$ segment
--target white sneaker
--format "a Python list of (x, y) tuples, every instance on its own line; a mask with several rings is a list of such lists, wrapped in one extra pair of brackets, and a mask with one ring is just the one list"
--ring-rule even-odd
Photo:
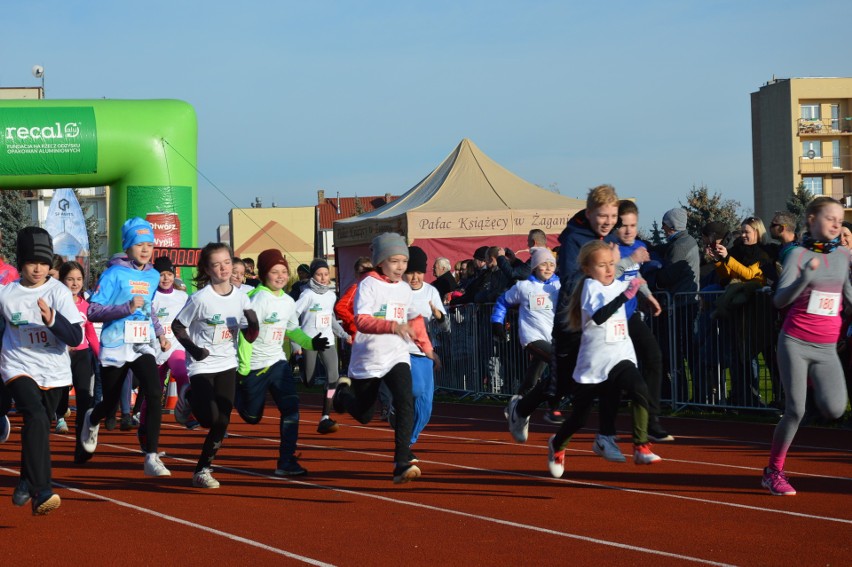
[(615, 441), (614, 436), (609, 436), (597, 434), (594, 441), (593, 450), (596, 454), (611, 462), (626, 462), (625, 456), (623, 455)]
[(162, 462), (158, 453), (147, 453), (145, 457), (144, 470), (144, 475), (149, 476), (158, 477), (171, 476), (171, 473)]
[(94, 453), (97, 446), (100, 423), (95, 424), (91, 424), (91, 415), (94, 408), (89, 408), (84, 416), (80, 440), (82, 448), (88, 453)]
[(517, 414), (517, 405), (523, 397), (516, 395), (511, 398), (507, 407), (509, 431), (516, 442), (521, 443), (525, 443), (528, 438), (528, 434), (529, 416), (523, 418)]
[(192, 480), (192, 486), (199, 488), (205, 488), (210, 489), (219, 488), (220, 484), (212, 475), (212, 468), (207, 467), (194, 474)]
[(175, 406), (174, 413), (174, 417), (176, 422), (184, 426), (191, 417), (192, 411), (190, 403), (186, 398), (187, 393), (189, 389), (189, 384), (185, 384), (178, 394), (178, 399)]
[(548, 466), (550, 474), (555, 478), (561, 478), (564, 473), (564, 466), (565, 450), (555, 451), (553, 444), (556, 435), (552, 435), (548, 440)]

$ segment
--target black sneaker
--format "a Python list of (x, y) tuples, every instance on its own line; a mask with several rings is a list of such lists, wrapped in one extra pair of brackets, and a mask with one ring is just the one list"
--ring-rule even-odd
[(117, 425), (117, 421), (114, 415), (112, 415), (105, 418), (105, 428), (109, 431), (111, 431), (115, 429)]
[(13, 505), (20, 507), (30, 501), (31, 497), (29, 486), (27, 481), (22, 479), (13, 491), (12, 500)]
[(134, 426), (131, 415), (128, 413), (122, 414), (120, 422), (120, 431), (129, 431), (135, 428)]
[(10, 422), (7, 416), (3, 415), (4, 416), (0, 416), (0, 444), (5, 443), (8, 439), (11, 431), (11, 427)]
[(309, 472), (300, 465), (297, 460), (293, 459), (290, 462), (283, 466), (279, 466), (274, 472), (274, 476), (282, 477), (301, 476), (305, 475)]
[(35, 498), (32, 499), (32, 511), (33, 515), (46, 515), (59, 507), (61, 503), (60, 497), (49, 489), (48, 489), (38, 494)]
[(325, 418), (320, 421), (318, 425), (317, 432), (321, 434), (329, 434), (337, 432), (339, 428), (339, 424), (330, 418)]
[(561, 425), (566, 420), (561, 411), (557, 410), (551, 410), (546, 413), (544, 417), (545, 421), (555, 425)]
[(351, 395), (348, 391), (351, 384), (351, 379), (344, 377), (339, 377), (332, 400), (332, 406), (335, 412), (341, 414), (346, 412), (345, 404), (342, 396), (347, 395)]
[(664, 430), (660, 423), (657, 421), (649, 421), (648, 428), (648, 438), (650, 441), (658, 443), (663, 442), (670, 442), (674, 441), (674, 437)]
[(407, 464), (395, 467), (393, 474), (393, 482), (396, 484), (403, 484), (420, 477), (421, 473), (420, 469), (414, 464), (409, 463)]

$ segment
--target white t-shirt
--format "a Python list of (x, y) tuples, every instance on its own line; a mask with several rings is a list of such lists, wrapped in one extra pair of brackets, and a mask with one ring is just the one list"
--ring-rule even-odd
[(49, 327), (44, 326), (37, 301), (40, 297), (53, 309), (62, 315), (72, 324), (81, 324), (83, 319), (68, 288), (53, 278), (49, 278), (44, 284), (34, 288), (22, 286), (18, 280), (0, 289), (0, 312), (5, 321), (0, 358), (0, 374), (4, 383), (17, 376), (24, 375), (31, 376), (41, 388), (51, 388), (71, 385), (72, 379), (68, 346), (56, 338)]
[(156, 316), (160, 324), (163, 328), (165, 337), (171, 344), (170, 350), (164, 352), (158, 348), (156, 359), (158, 365), (164, 364), (175, 350), (184, 350), (183, 346), (175, 339), (171, 326), (172, 322), (186, 303), (189, 297), (187, 293), (173, 288), (170, 293), (163, 293), (159, 291), (155, 294), (152, 300), (152, 311)]
[[(366, 334), (358, 331), (353, 342), (348, 377), (355, 379), (380, 378), (384, 376), (398, 363), (410, 364), (409, 342), (394, 334)], [(382, 319), (392, 319), (402, 324), (419, 316), (412, 308), (413, 292), (405, 282), (390, 283), (368, 275), (361, 281), (356, 292), (354, 312), (356, 316), (363, 314)]]
[(525, 280), (518, 282), (504, 294), (504, 301), (509, 305), (517, 305), (519, 309), (518, 334), (521, 344), (525, 347), (532, 342), (541, 340), (551, 342), (554, 320), (554, 309), (557, 302), (561, 285), (559, 280), (555, 278), (549, 284), (533, 278)]
[(335, 342), (335, 330), (339, 334), (342, 330), (334, 315), (334, 308), (337, 298), (336, 294), (330, 291), (322, 294), (315, 293), (309, 286), (304, 286), (295, 305), (296, 312), (299, 318), (301, 328), (307, 334), (313, 338), (318, 332), (329, 341), (330, 348), (334, 348)]
[(206, 348), (210, 354), (202, 361), (195, 361), (191, 356), (187, 356), (187, 368), (189, 376), (214, 373), (235, 368), (238, 364), (237, 357), (237, 342), (240, 329), (246, 328), (248, 324), (243, 312), (250, 307), (250, 301), (247, 295), (233, 288), (229, 294), (223, 296), (215, 292), (211, 286), (206, 286), (190, 296), (186, 304), (176, 317), (187, 329), (190, 340), (200, 348)]
[(636, 357), (632, 342), (627, 331), (627, 316), (623, 305), (602, 325), (596, 325), (592, 319), (593, 314), (617, 297), (627, 288), (628, 284), (617, 279), (607, 287), (592, 278), (586, 278), (583, 284), (581, 303), (583, 329), (578, 359), (573, 375), (575, 382), (586, 384), (596, 384), (605, 381), (613, 367), (621, 361), (628, 360), (636, 363)]
[(249, 365), (250, 370), (258, 370), (268, 367), (281, 360), (286, 360), (286, 355), (283, 349), (283, 343), (286, 332), (298, 328), (299, 324), (296, 313), (294, 300), (284, 291), (278, 296), (266, 289), (259, 289), (251, 296), (251, 307), (255, 312), (258, 318), (260, 330), (258, 337), (251, 345), (251, 355)]
[[(424, 282), (419, 290), (413, 290), (412, 304), (412, 308), (418, 315), (422, 315), (427, 326), (433, 318), (432, 310), (429, 304), (431, 302), (446, 318), (447, 314), (442, 301), (438, 292), (431, 284)], [(410, 354), (423, 355), (423, 353), (417, 345), (413, 342), (408, 342)]]

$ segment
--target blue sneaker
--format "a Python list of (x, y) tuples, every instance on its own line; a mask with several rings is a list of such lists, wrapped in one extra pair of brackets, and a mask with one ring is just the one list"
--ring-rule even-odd
[(0, 419), (0, 444), (5, 443), (8, 439), (10, 435), (11, 431), (11, 425), (7, 415), (3, 415)]
[(30, 501), (31, 497), (29, 486), (27, 481), (22, 479), (15, 488), (12, 497), (12, 504), (19, 507)]
[(301, 466), (294, 457), (291, 461), (283, 466), (279, 466), (274, 472), (274, 476), (280, 477), (301, 476), (306, 475), (308, 471)]

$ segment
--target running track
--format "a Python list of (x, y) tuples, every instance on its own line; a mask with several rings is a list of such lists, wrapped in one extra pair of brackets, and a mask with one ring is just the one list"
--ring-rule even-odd
[[(436, 403), (434, 417), (415, 448), (424, 476), (413, 484), (391, 484), (392, 431), (382, 422), (362, 426), (342, 415), (340, 432), (325, 437), (316, 434), (319, 396), (308, 394), (302, 398), (301, 462), (311, 474), (291, 481), (271, 477), (277, 455), (278, 416), (270, 406), (260, 426), (248, 426), (236, 416), (215, 466), (220, 490), (193, 489), (190, 478), (203, 435), (180, 428), (165, 415), (160, 447), (174, 476), (161, 480), (144, 477), (134, 432), (101, 431), (96, 457), (84, 467), (72, 465), (72, 436), (52, 435), (55, 489), (63, 498), (61, 509), (46, 517), (32, 517), (29, 505), (17, 509), (9, 503), (19, 464), (20, 418), (12, 416), (13, 436), (0, 449), (0, 546), (3, 566), (54, 563), (63, 565), (154, 564), (275, 565), (591, 565), (849, 565), (852, 560), (852, 432), (811, 428), (800, 430), (786, 467), (799, 495), (773, 498), (759, 484), (772, 429), (769, 425), (668, 418), (666, 425), (678, 438), (675, 443), (655, 445), (664, 462), (648, 467), (606, 462), (591, 452), (592, 429), (583, 430), (568, 447), (565, 477), (553, 480), (547, 472), (545, 442), (554, 429), (535, 414), (527, 445), (512, 443), (499, 407)], [(627, 415), (622, 415), (618, 430), (629, 439)]]

